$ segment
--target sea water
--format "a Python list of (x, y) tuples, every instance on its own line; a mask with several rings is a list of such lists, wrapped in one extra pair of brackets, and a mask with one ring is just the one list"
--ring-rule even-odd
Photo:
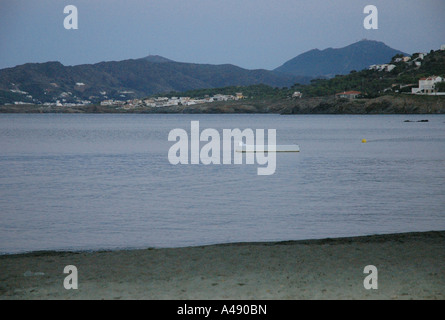
[[(236, 242), (277, 241), (435, 230), (445, 230), (445, 115), (246, 115), (240, 114), (226, 115), (32, 114), (0, 114), (0, 253), (14, 253), (41, 250), (87, 250), (159, 247), (177, 247)], [(276, 172), (269, 176), (258, 176), (256, 165), (171, 165), (168, 159), (168, 152), (173, 143), (168, 141), (168, 133), (175, 128), (189, 130), (191, 121), (199, 121), (202, 128), (227, 129), (276, 129), (277, 145), (299, 144), (300, 153), (276, 153)], [(430, 122), (403, 122), (424, 119)]]

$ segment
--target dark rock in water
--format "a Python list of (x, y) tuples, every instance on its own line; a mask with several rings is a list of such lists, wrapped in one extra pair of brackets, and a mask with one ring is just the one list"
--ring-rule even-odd
[(415, 121), (408, 120), (403, 121), (406, 122), (413, 122)]
[(416, 121), (419, 122), (429, 122), (429, 120), (418, 120), (420, 121)]

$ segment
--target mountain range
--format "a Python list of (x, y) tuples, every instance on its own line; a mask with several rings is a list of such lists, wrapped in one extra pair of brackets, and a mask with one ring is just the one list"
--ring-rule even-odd
[(104, 62), (72, 66), (64, 66), (60, 62), (30, 63), (0, 70), (0, 104), (22, 101), (32, 103), (57, 101), (78, 102), (85, 100), (96, 102), (108, 98), (127, 99), (174, 91), (179, 92), (196, 89), (232, 86), (245, 86), (255, 84), (264, 84), (275, 87), (287, 87), (297, 83), (305, 84), (315, 77), (327, 77), (337, 74), (345, 74), (353, 69), (360, 70), (372, 64), (385, 63), (400, 51), (390, 48), (381, 42), (365, 40), (340, 49), (312, 50), (298, 56), (272, 71), (263, 69), (251, 70), (241, 68), (231, 64), (215, 65), (177, 62), (160, 56), (151, 55), (146, 58)]
[(105, 62), (74, 66), (64, 66), (60, 62), (30, 63), (10, 68), (0, 70), (0, 103), (10, 100), (29, 102), (36, 100), (43, 102), (64, 99), (68, 102), (75, 102), (81, 100), (99, 101), (108, 98), (126, 99), (173, 91), (183, 91), (201, 88), (209, 88), (229, 86), (242, 86), (261, 83), (276, 87), (290, 86), (296, 82), (308, 82), (311, 77), (302, 77), (291, 75), (286, 75), (266, 70), (248, 70), (230, 64), (222, 65), (198, 64), (176, 62), (157, 56), (151, 56), (141, 59)]

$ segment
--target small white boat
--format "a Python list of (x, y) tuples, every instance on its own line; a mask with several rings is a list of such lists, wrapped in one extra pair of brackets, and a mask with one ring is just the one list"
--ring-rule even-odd
[(273, 146), (263, 145), (247, 145), (243, 143), (239, 143), (239, 147), (236, 150), (236, 152), (240, 152), (244, 153), (251, 152), (300, 152), (300, 150), (299, 145), (277, 145)]

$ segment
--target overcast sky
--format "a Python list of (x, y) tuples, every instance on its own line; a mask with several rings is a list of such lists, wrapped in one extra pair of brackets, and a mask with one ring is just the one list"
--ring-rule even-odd
[[(177, 61), (186, 62), (220, 64), (229, 63), (250, 69), (273, 69), (297, 55), (314, 48), (323, 49), (330, 47), (340, 48), (365, 38), (382, 41), (391, 47), (410, 53), (438, 49), (445, 41), (445, 0), (236, 0), (0, 0), (0, 69), (30, 62), (60, 61), (65, 65), (72, 65), (104, 61), (140, 58), (150, 54), (163, 56)], [(79, 30), (66, 30), (63, 25), (65, 17), (63, 10), (66, 5), (74, 5), (78, 8)], [(367, 30), (363, 27), (364, 7), (370, 4), (378, 8), (378, 30)]]

